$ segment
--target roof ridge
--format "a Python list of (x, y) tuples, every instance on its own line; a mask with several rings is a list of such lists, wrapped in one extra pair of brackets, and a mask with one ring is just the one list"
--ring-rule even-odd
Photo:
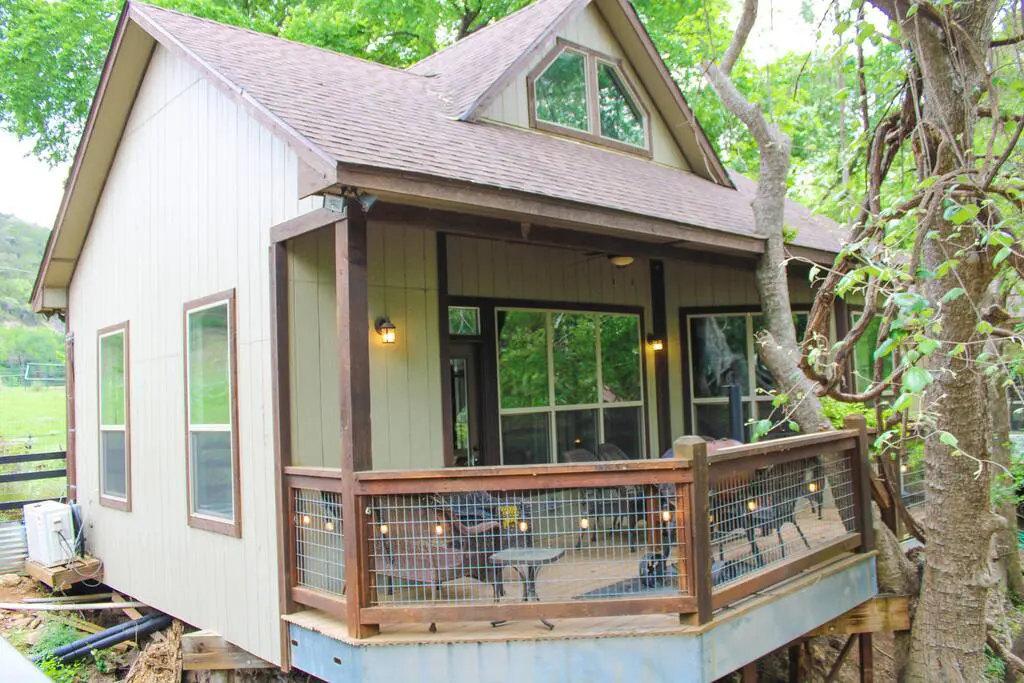
[(461, 39), (455, 41), (449, 45), (427, 56), (415, 63), (407, 67), (406, 70), (411, 70), (424, 65), (438, 57), (458, 47), (464, 46), (468, 42), (485, 33), (490, 29), (512, 19), (528, 10), (532, 10), (552, 0), (532, 0), (530, 2), (514, 12), (489, 23), (477, 29)]
[(191, 14), (178, 10), (138, 0), (128, 0), (127, 5), (137, 8), (143, 11), (152, 10), (174, 14), (188, 19), (234, 30), (263, 38), (267, 38), (307, 49), (315, 50), (339, 58), (351, 60), (397, 73), (407, 74), (417, 78), (425, 78), (422, 74), (411, 72), (407, 69), (393, 66), (311, 43), (307, 43), (241, 26)]

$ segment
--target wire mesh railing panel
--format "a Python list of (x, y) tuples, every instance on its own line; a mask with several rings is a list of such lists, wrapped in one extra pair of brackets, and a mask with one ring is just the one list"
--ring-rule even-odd
[(819, 549), (856, 529), (854, 502), (854, 482), (850, 458), (845, 455), (827, 455), (794, 460), (755, 470), (735, 470), (719, 477), (712, 471), (712, 483), (709, 489), (709, 522), (712, 551), (712, 584), (716, 588), (731, 584), (749, 575)]
[(684, 534), (677, 533), (676, 486), (654, 485), (413, 495), (379, 495), (366, 497), (370, 559), (379, 605), (455, 605), (524, 602), (561, 602), (680, 595), (680, 585), (685, 585), (686, 553), (682, 545)]
[(925, 476), (923, 459), (919, 458), (912, 459), (908, 458), (900, 463), (901, 495), (905, 507), (916, 515), (923, 511), (925, 499)]
[(341, 496), (339, 493), (298, 488), (293, 490), (293, 508), (296, 582), (298, 586), (317, 590), (331, 595), (340, 596), (345, 594)]

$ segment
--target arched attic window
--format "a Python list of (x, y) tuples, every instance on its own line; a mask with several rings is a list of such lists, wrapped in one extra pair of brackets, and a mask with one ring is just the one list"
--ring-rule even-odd
[(554, 49), (528, 77), (531, 125), (538, 129), (578, 138), (650, 157), (649, 116), (623, 70), (618, 60), (586, 48), (560, 40)]

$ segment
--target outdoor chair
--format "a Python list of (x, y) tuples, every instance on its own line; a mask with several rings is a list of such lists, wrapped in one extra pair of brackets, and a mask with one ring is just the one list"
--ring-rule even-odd
[[(638, 546), (640, 521), (645, 518), (643, 488), (638, 486), (622, 486), (616, 487), (585, 490), (583, 516), (589, 520), (589, 530), (592, 541), (596, 540), (599, 523), (602, 519), (610, 522), (612, 530), (625, 529), (630, 552), (634, 552)], [(622, 450), (613, 444), (600, 444), (597, 456), (586, 449), (576, 449), (565, 452), (562, 459), (566, 462), (606, 462), (630, 459)], [(581, 529), (577, 542), (577, 547), (581, 546), (587, 534), (588, 529)]]
[[(518, 523), (526, 519), (521, 506), (514, 503), (507, 505), (485, 493), (390, 498), (387, 505), (374, 509), (374, 570), (387, 594), (393, 595), (395, 587), (430, 586), (432, 600), (438, 601), (443, 583), (463, 577), (473, 578), (492, 587), (494, 601), (498, 601), (505, 593), (502, 576), (503, 568), (490, 559), (494, 553), (509, 547), (529, 545), (528, 534), (519, 531)], [(431, 632), (437, 629), (431, 623)]]

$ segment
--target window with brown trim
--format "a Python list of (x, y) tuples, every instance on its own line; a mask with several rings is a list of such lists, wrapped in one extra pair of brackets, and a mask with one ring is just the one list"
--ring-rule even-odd
[(129, 354), (128, 322), (101, 329), (97, 335), (98, 400), (99, 465), (100, 499), (101, 505), (127, 511), (131, 509), (130, 421)]
[[(704, 312), (690, 312), (684, 315), (688, 344), (688, 367), (691, 431), (696, 434), (716, 438), (730, 437), (728, 386), (740, 386), (746, 440), (751, 438), (750, 422), (765, 419), (779, 421), (781, 416), (772, 405), (772, 395), (775, 385), (772, 375), (761, 359), (756, 346), (756, 334), (764, 327), (761, 312), (710, 311)], [(808, 318), (807, 312), (794, 312), (798, 338), (802, 337)], [(784, 421), (774, 432), (785, 432), (786, 428)]]
[(185, 390), (187, 433), (187, 478), (189, 522), (190, 526), (235, 536), (241, 536), (239, 485), (235, 311), (234, 289), (188, 303), (185, 307)]
[(530, 123), (535, 128), (582, 139), (623, 150), (650, 156), (650, 118), (619, 60), (584, 47), (560, 40), (554, 49), (527, 78), (530, 101)]

